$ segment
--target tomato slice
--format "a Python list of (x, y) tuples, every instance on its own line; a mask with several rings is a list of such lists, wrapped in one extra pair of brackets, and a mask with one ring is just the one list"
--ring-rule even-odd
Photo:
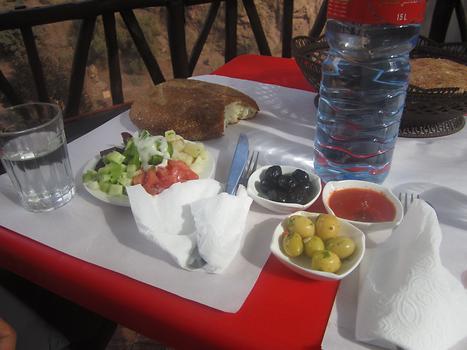
[(160, 193), (159, 180), (157, 174), (157, 172), (155, 168), (151, 168), (146, 171), (145, 172), (144, 179), (142, 184), (146, 191), (152, 195)]
[(170, 187), (174, 183), (198, 179), (199, 177), (196, 173), (191, 170), (187, 164), (179, 160), (169, 160), (166, 167), (153, 167), (132, 178), (132, 185), (141, 184), (149, 194), (155, 195)]
[(176, 182), (183, 182), (185, 181), (198, 179), (199, 177), (195, 172), (191, 170), (187, 164), (182, 161), (178, 160), (169, 160), (167, 167), (169, 170), (174, 176), (178, 181)]
[(132, 185), (142, 184), (144, 180), (145, 174), (144, 172), (140, 172), (139, 174), (134, 176), (132, 179)]
[(158, 183), (161, 190), (168, 188), (173, 184), (177, 182), (178, 182), (176, 178), (168, 168), (164, 167), (161, 167), (157, 169), (157, 176), (159, 181)]

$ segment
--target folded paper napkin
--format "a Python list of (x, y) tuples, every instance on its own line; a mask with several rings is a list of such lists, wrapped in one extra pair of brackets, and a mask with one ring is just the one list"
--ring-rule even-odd
[(372, 249), (368, 249), (360, 267), (360, 279), (356, 326), (356, 336), (357, 340), (392, 349), (397, 347), (408, 350), (441, 350), (450, 348), (467, 335), (467, 293), (460, 282), (441, 264), (440, 256), (441, 230), (434, 210), (422, 200), (416, 200), (410, 208), (404, 220), (386, 241)]
[(243, 238), (247, 216), (252, 200), (248, 196), (244, 187), (240, 185), (236, 196), (225, 193), (220, 193), (223, 185), (212, 179), (201, 179), (175, 184), (155, 197), (148, 194), (141, 185), (126, 187), (131, 207), (139, 232), (173, 257), (177, 264), (183, 268), (191, 270), (202, 268), (210, 273), (221, 273), (232, 261), (240, 249)]

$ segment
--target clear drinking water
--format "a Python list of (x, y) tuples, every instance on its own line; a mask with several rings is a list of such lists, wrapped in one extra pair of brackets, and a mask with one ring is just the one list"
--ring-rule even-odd
[(400, 121), (404, 107), (410, 69), (409, 54), (416, 44), (420, 26), (416, 24), (398, 26), (394, 25), (370, 25), (346, 23), (336, 20), (329, 20), (326, 29), (326, 38), (330, 48), (327, 57), (322, 65), (322, 78), (318, 111), (314, 166), (317, 173), (325, 182), (336, 180), (353, 179), (382, 183), (388, 174), (398, 133)]
[[(35, 105), (34, 109), (30, 104), (14, 107), (13, 115), (15, 120), (14, 128), (33, 127), (25, 130), (15, 130), (11, 132), (0, 132), (0, 157), (3, 165), (10, 178), (13, 185), (19, 195), (21, 204), (30, 211), (49, 211), (64, 205), (73, 197), (75, 190), (72, 171), (69, 160), (61, 113), (57, 106), (46, 104)], [(28, 119), (20, 126), (24, 118)]]

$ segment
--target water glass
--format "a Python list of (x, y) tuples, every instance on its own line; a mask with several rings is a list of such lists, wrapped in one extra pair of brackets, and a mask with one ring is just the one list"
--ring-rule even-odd
[(69, 202), (75, 193), (75, 189), (64, 130), (62, 111), (58, 105), (47, 103), (28, 103), (11, 107), (0, 112), (0, 159), (15, 188), (22, 206), (31, 212), (41, 212), (53, 210)]

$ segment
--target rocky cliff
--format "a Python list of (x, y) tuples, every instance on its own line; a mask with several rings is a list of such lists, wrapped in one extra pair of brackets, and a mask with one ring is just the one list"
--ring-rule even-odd
[[(70, 21), (34, 27), (39, 52), (46, 74), (47, 82), (52, 99), (63, 105), (65, 100), (73, 53), (80, 22)], [(106, 52), (102, 21), (98, 19), (89, 56), (84, 95), (81, 108), (82, 113), (111, 105), (108, 78)], [(0, 68), (16, 88), (20, 90), (25, 99), (35, 99), (30, 73), (23, 68), (27, 63), (19, 34), (12, 31), (0, 32)], [(117, 15), (117, 29), (123, 77), (124, 96), (126, 101), (130, 101), (137, 95), (142, 93), (152, 83), (121, 18)], [(173, 77), (167, 35), (166, 8), (147, 8), (134, 11), (166, 80)], [(221, 4), (219, 12), (194, 72), (194, 76), (208, 73), (224, 64), (224, 4)], [(283, 0), (256, 0), (255, 3), (273, 56), (280, 56), (282, 48), (281, 35)], [(294, 0), (293, 36), (306, 34), (311, 27), (321, 4), (321, 0)], [(190, 53), (203, 24), (209, 7), (209, 4), (186, 7), (186, 34), (187, 48)], [(251, 53), (259, 53), (249, 22), (241, 1), (238, 1), (239, 16), (237, 25), (238, 35), (238, 54)], [(58, 0), (31, 0), (23, 2), (29, 7), (62, 2)], [(5, 11), (15, 5), (10, 0), (0, 0), (0, 8)]]

